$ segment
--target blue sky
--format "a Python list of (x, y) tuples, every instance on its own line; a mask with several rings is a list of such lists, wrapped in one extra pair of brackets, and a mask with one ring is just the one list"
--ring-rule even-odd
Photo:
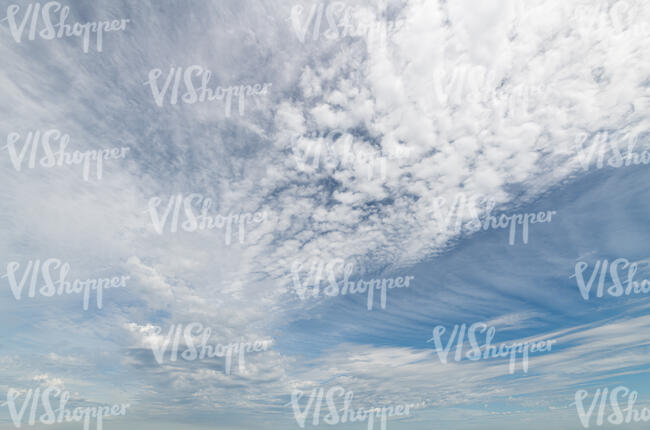
[[(580, 429), (574, 392), (623, 385), (639, 393), (637, 407), (650, 407), (650, 304), (647, 294), (583, 299), (573, 274), (577, 261), (587, 262), (587, 277), (597, 261), (623, 258), (640, 264), (634, 280), (648, 279), (648, 164), (611, 167), (612, 145), (624, 152), (648, 150), (649, 64), (647, 45), (650, 6), (638, 1), (566, 4), (559, 0), (507, 0), (485, 5), (468, 0), (438, 1), (408, 0), (332, 3), (332, 17), (324, 14), (318, 31), (308, 15), (322, 3), (302, 1), (222, 1), (200, 2), (62, 1), (71, 10), (67, 23), (130, 19), (124, 30), (104, 33), (101, 53), (93, 44), (85, 54), (80, 38), (33, 39), (15, 42), (8, 20), (0, 21), (0, 186), (0, 276), (12, 261), (22, 264), (54, 257), (71, 265), (70, 279), (130, 276), (125, 288), (104, 290), (103, 307), (84, 310), (80, 294), (15, 299), (7, 277), (0, 277), (0, 404), (9, 390), (54, 387), (71, 392), (71, 406), (130, 403), (126, 416), (105, 419), (105, 429), (299, 429), (290, 404), (292, 392), (339, 386), (354, 393), (353, 407), (412, 404), (410, 415), (389, 420), (390, 429)], [(444, 343), (455, 325), (479, 323), (496, 328), (496, 343), (535, 339), (557, 339), (550, 352), (530, 354), (529, 371), (509, 374), (506, 358), (441, 362), (430, 339), (435, 326), (445, 326)], [(225, 374), (223, 357), (157, 363), (149, 330), (196, 322), (212, 329), (211, 344), (271, 339), (270, 349), (246, 356), (245, 373)], [(15, 169), (8, 146), (11, 133), (19, 133), (18, 151), (29, 132), (54, 129), (70, 136), (69, 151), (128, 147), (126, 157), (104, 161), (102, 178), (84, 179), (79, 165)], [(353, 266), (352, 281), (414, 276), (409, 287), (388, 290), (386, 307), (367, 310), (365, 294), (300, 299), (291, 266), (302, 262), (305, 281), (311, 262), (326, 264), (336, 259)], [(211, 201), (211, 216), (265, 212), (265, 221), (247, 225), (245, 241), (226, 242), (224, 228), (156, 233), (149, 208), (152, 197), (161, 198), (160, 215), (172, 195), (195, 193)], [(150, 70), (161, 69), (160, 89), (171, 68), (195, 66), (211, 71), (209, 88), (271, 83), (266, 94), (247, 97), (245, 109), (226, 112), (223, 100), (170, 104), (157, 105), (149, 82)], [(462, 194), (494, 203), (493, 215), (555, 211), (551, 222), (530, 225), (528, 242), (508, 243), (508, 228), (458, 232), (438, 226), (433, 209), (441, 197), (449, 203)], [(387, 27), (386, 38), (342, 33), (344, 16), (369, 28)], [(7, 405), (0, 406), (0, 429), (14, 428)], [(598, 167), (599, 138), (607, 132), (605, 166)], [(80, 423), (33, 426), (37, 428), (76, 429)], [(367, 153), (382, 159), (368, 174)], [(13, 3), (0, 0), (0, 20)], [(321, 160), (311, 165), (315, 148), (321, 148)], [(485, 205), (476, 208), (480, 220), (488, 216)], [(334, 38), (328, 19), (340, 24)], [(629, 136), (637, 136), (636, 147), (628, 148)], [(336, 425), (356, 430), (368, 425)], [(19, 18), (29, 3), (20, 1)]]

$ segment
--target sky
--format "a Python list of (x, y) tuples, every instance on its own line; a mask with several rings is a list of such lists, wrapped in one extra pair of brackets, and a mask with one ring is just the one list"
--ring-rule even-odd
[[(326, 396), (319, 417), (307, 408), (311, 393), (349, 392), (354, 410), (409, 405), (409, 414), (388, 417), (386, 428), (423, 430), (584, 429), (575, 394), (586, 390), (585, 411), (596, 393), (622, 386), (638, 393), (636, 409), (650, 408), (650, 302), (646, 291), (616, 295), (614, 275), (639, 282), (649, 278), (650, 88), (650, 5), (643, 1), (472, 0), (385, 0), (368, 2), (252, 1), (68, 1), (36, 3), (0, 0), (0, 297), (0, 428), (82, 429), (83, 422), (43, 423), (41, 403), (32, 426), (28, 423), (34, 390), (69, 394), (68, 409), (128, 404), (124, 414), (104, 418), (105, 429), (300, 429), (299, 411), (306, 410), (305, 428), (369, 429), (368, 422), (328, 424)], [(475, 333), (481, 353), (490, 327), (495, 345), (554, 339), (550, 350), (529, 353), (525, 371), (520, 353), (513, 373), (505, 356), (470, 359), (469, 327), (479, 322)], [(83, 291), (47, 295), (47, 273), (56, 281), (116, 279), (112, 288), (90, 288), (85, 307)], [(202, 332), (221, 355), (187, 358), (187, 326), (196, 340)], [(645, 428), (645, 422), (616, 424), (606, 419), (615, 406), (604, 401), (605, 419), (599, 426), (592, 415), (589, 428)], [(262, 343), (261, 350), (226, 356), (226, 345)], [(520, 215), (520, 224), (498, 226), (501, 217)], [(549, 215), (525, 227), (521, 219), (542, 212)], [(402, 288), (375, 289), (371, 300), (364, 290), (382, 284)], [(337, 410), (344, 408), (344, 395), (332, 396)], [(18, 421), (13, 406), (27, 410)], [(465, 335), (459, 347), (449, 337)]]

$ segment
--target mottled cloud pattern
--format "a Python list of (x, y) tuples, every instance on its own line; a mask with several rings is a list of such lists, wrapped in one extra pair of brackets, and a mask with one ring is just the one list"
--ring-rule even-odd
[[(0, 398), (10, 389), (53, 388), (70, 391), (70, 407), (129, 403), (127, 415), (105, 419), (106, 428), (295, 428), (291, 392), (304, 391), (303, 408), (312, 389), (340, 386), (354, 393), (353, 405), (368, 408), (400, 403), (412, 405), (410, 415), (389, 420), (390, 428), (509, 429), (524, 423), (532, 429), (581, 428), (573, 404), (575, 390), (624, 384), (640, 392), (638, 404), (648, 404), (648, 303), (646, 294), (596, 297), (597, 279), (588, 301), (581, 298), (574, 271), (577, 261), (589, 261), (588, 279), (597, 260), (624, 258), (639, 264), (635, 280), (647, 279), (648, 170), (643, 162), (625, 164), (625, 154), (648, 150), (650, 63), (648, 49), (650, 6), (643, 1), (567, 2), (548, 0), (491, 2), (402, 0), (342, 3), (225, 1), (213, 2), (68, 2), (70, 24), (129, 19), (123, 30), (104, 32), (100, 52), (94, 32), (86, 53), (82, 37), (30, 38), (30, 21), (18, 43), (9, 19), (0, 22), (0, 259), (1, 276), (16, 261), (18, 283), (28, 263), (55, 258), (69, 265), (68, 281), (129, 276), (124, 287), (103, 290), (103, 307), (82, 308), (83, 294), (29, 295), (29, 277), (18, 301), (7, 275), (0, 279)], [(529, 355), (529, 371), (508, 374), (508, 358), (441, 362), (430, 340), (434, 326), (445, 325), (444, 343), (455, 325), (482, 322), (497, 329), (493, 344), (550, 338), (558, 340), (550, 353)], [(193, 323), (210, 328), (212, 346), (269, 340), (267, 349), (221, 356), (158, 362), (152, 349), (175, 345), (171, 328)], [(30, 132), (54, 130), (69, 136), (69, 152), (127, 148), (122, 157), (106, 157), (98, 179), (95, 159), (86, 178), (81, 162), (44, 167), (45, 147), (32, 146), (18, 159)], [(384, 308), (378, 291), (371, 311), (365, 293), (299, 297), (296, 289), (320, 263), (323, 283), (413, 276), (411, 286), (388, 290)], [(467, 228), (473, 217), (482, 221), (491, 214), (521, 214), (555, 210), (552, 220), (524, 228)], [(191, 67), (221, 98), (183, 101), (186, 70)], [(214, 226), (184, 225), (186, 202), (214, 217)], [(158, 103), (150, 79), (158, 68), (157, 92), (169, 81), (164, 103)], [(13, 428), (9, 408), (0, 407), (0, 428)], [(471, 201), (473, 210), (454, 214), (452, 205)], [(12, 1), (0, 1), (0, 19), (11, 13)], [(17, 24), (30, 3), (18, 2)], [(441, 227), (441, 208), (453, 221)], [(39, 151), (31, 168), (30, 151)], [(182, 335), (176, 346), (189, 346)]]

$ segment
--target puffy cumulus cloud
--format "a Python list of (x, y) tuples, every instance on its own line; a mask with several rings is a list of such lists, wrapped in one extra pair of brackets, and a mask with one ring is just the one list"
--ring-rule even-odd
[(45, 374), (40, 374), (42, 375), (37, 375), (33, 377), (33, 381), (36, 381), (40, 385), (44, 387), (52, 387), (61, 390), (65, 389), (65, 385), (62, 379), (58, 378), (52, 378)]
[[(137, 368), (139, 373), (144, 373), (149, 384), (148, 389), (142, 392), (142, 404), (151, 406), (142, 410), (143, 414), (159, 414), (185, 416), (187, 405), (191, 404), (194, 411), (222, 413), (238, 409), (263, 409), (278, 407), (278, 396), (287, 391), (287, 373), (294, 361), (273, 350), (273, 341), (268, 339), (264, 351), (252, 352), (248, 350), (243, 354), (234, 348), (242, 343), (245, 349), (248, 341), (252, 346), (259, 339), (244, 337), (233, 340), (223, 339), (213, 335), (207, 342), (211, 351), (218, 351), (219, 356), (208, 356), (202, 359), (186, 360), (182, 354), (189, 347), (201, 351), (202, 333), (198, 334), (196, 330), (187, 337), (183, 331), (183, 337), (175, 342), (173, 330), (166, 331), (157, 326), (130, 323), (125, 325), (132, 338), (128, 356), (128, 366)], [(161, 363), (154, 361), (153, 348), (163, 352)], [(170, 351), (177, 343), (178, 359), (170, 359)], [(160, 399), (169, 397), (176, 399), (173, 403), (160, 403)], [(232, 395), (233, 390), (237, 392), (237, 396)]]
[[(309, 184), (316, 195), (309, 216), (325, 203), (331, 211), (342, 205), (362, 210), (364, 225), (383, 234), (365, 243), (361, 234), (349, 236), (349, 242), (337, 242), (338, 254), (372, 253), (378, 249), (389, 250), (382, 255), (400, 263), (406, 255), (393, 242), (389, 230), (397, 225), (407, 225), (412, 232), (407, 241), (416, 255), (423, 256), (445, 243), (448, 237), (439, 238), (428, 217), (434, 197), (462, 192), (493, 196), (500, 204), (509, 202), (508, 187), (522, 183), (534, 194), (576, 172), (579, 154), (575, 147), (581, 132), (594, 133), (606, 124), (622, 133), (635, 123), (646, 122), (644, 110), (631, 109), (643, 84), (648, 66), (646, 55), (627, 58), (639, 67), (609, 66), (620, 77), (605, 84), (591, 77), (596, 63), (608, 64), (621, 55), (610, 43), (627, 33), (617, 34), (615, 30), (600, 32), (597, 45), (572, 24), (573, 12), (558, 1), (534, 5), (514, 4), (504, 10), (457, 1), (452, 5), (412, 1), (399, 12), (404, 25), (390, 33), (386, 44), (378, 45), (355, 39), (319, 67), (305, 67), (301, 81), (304, 98), (292, 107), (283, 106), (283, 112), (292, 112), (292, 124), (279, 117), (281, 126), (300, 134), (305, 124), (304, 139), (297, 139), (293, 154), (301, 158), (316, 132), (340, 161), (346, 157), (338, 148), (348, 132), (354, 133), (351, 150), (362, 152), (373, 146), (379, 154), (388, 154), (397, 145), (405, 145), (415, 156), (409, 161), (388, 162), (388, 176), (366, 177), (363, 163), (326, 163), (306, 172), (313, 179)], [(343, 60), (357, 50), (363, 59), (360, 70), (349, 70)], [(577, 55), (588, 56), (592, 66), (579, 62), (559, 62)], [(544, 19), (527, 12), (529, 8), (543, 10)], [(316, 243), (302, 248), (302, 252), (315, 252)], [(639, 47), (644, 39), (636, 38), (629, 41)], [(286, 168), (295, 168), (289, 158)]]
[[(529, 198), (579, 171), (581, 153), (576, 145), (584, 143), (587, 152), (594, 141), (581, 142), (579, 136), (607, 128), (621, 135), (642, 123), (647, 128), (647, 110), (638, 104), (648, 72), (648, 59), (641, 49), (646, 38), (632, 36), (630, 28), (642, 23), (648, 8), (635, 3), (636, 17), (626, 15), (626, 27), (605, 24), (593, 30), (576, 20), (580, 7), (556, 1), (514, 2), (478, 6), (471, 2), (442, 3), (419, 1), (405, 2), (397, 12), (401, 25), (390, 29), (383, 44), (363, 37), (337, 39), (337, 50), (321, 48), (326, 58), (304, 67), (299, 83), (302, 97), (292, 103), (284, 102), (277, 113), (277, 148), (294, 155), (286, 158), (284, 184), (300, 182), (300, 194), (290, 185), (284, 190), (305, 213), (302, 217), (276, 193), (279, 217), (295, 219), (294, 224), (304, 225), (301, 254), (366, 255), (379, 267), (384, 263), (403, 264), (428, 255), (446, 244), (450, 234), (438, 232), (430, 218), (434, 198), (462, 193), (489, 196), (505, 206), (514, 196), (509, 191), (514, 185), (524, 185)], [(349, 232), (343, 241), (314, 240), (328, 235), (335, 226), (317, 221), (316, 215), (323, 206), (331, 213), (353, 213), (336, 226)], [(346, 163), (346, 141), (357, 154), (373, 150), (379, 157), (386, 156), (386, 175), (381, 175), (378, 161), (373, 175), (366, 175), (370, 165), (359, 157)], [(365, 9), (377, 24), (386, 17), (380, 6)], [(387, 156), (402, 146), (412, 156), (393, 160)], [(310, 164), (309, 149), (320, 148), (321, 161)], [(621, 55), (622, 41), (635, 55)], [(594, 76), (596, 72), (617, 77), (606, 80)], [(357, 67), (351, 67), (350, 57), (361, 60)], [(308, 166), (304, 169), (296, 168), (296, 158)], [(293, 133), (293, 148), (286, 148)], [(332, 160), (324, 162), (325, 151)], [(409, 243), (405, 250), (398, 243)], [(302, 224), (301, 219), (314, 221)]]

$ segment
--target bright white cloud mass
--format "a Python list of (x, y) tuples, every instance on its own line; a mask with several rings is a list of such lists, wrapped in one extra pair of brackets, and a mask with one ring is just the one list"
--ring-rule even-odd
[[(342, 423), (343, 411), (409, 405), (408, 413), (386, 417), (390, 429), (575, 429), (597, 425), (598, 410), (585, 417), (596, 391), (623, 386), (639, 394), (633, 408), (650, 407), (650, 286), (648, 264), (650, 61), (650, 4), (641, 0), (561, 1), (382, 0), (377, 2), (243, 1), (175, 2), (136, 1), (2, 2), (0, 8), (0, 96), (0, 298), (0, 429), (18, 427), (78, 429), (84, 421), (40, 419), (47, 409), (29, 402), (47, 390), (54, 409), (96, 408), (90, 424), (99, 428), (97, 407), (125, 404), (124, 413), (105, 413), (103, 427), (131, 429), (285, 429), (335, 425), (343, 429), (371, 428), (368, 420)], [(524, 353), (522, 344), (553, 339), (552, 347)], [(601, 429), (618, 425), (607, 416), (617, 409), (606, 399)], [(498, 346), (520, 343), (519, 352), (498, 356)], [(625, 428), (639, 429), (648, 424), (622, 419)], [(436, 347), (436, 326), (444, 328)], [(590, 394), (577, 402), (579, 389)]]

